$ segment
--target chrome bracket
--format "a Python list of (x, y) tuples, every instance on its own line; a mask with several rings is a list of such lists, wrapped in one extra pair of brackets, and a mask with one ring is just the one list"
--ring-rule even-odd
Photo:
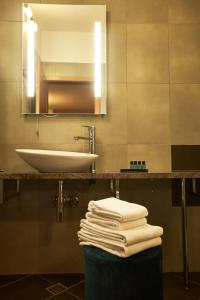
[(118, 200), (120, 196), (119, 187), (119, 179), (111, 179), (110, 182), (110, 189), (112, 193), (112, 195), (113, 193)]

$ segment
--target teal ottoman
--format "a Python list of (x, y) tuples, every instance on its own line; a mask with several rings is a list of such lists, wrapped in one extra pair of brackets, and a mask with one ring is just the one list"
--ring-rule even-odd
[(161, 246), (151, 248), (126, 258), (121, 258), (93, 246), (84, 246), (85, 277), (85, 300), (163, 300), (162, 265), (162, 250)]

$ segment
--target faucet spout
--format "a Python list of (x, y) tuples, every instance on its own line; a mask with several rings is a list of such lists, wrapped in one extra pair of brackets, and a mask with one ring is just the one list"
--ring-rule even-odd
[(74, 140), (78, 141), (78, 140), (82, 139), (85, 140), (89, 140), (89, 138), (87, 137), (78, 136), (74, 136)]

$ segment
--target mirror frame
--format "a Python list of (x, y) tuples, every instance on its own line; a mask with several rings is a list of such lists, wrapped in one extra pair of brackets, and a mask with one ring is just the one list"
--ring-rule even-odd
[[(22, 3), (22, 68), (23, 72), (22, 77), (22, 114), (25, 115), (89, 115), (94, 116), (107, 114), (107, 77), (106, 54), (106, 5), (81, 5), (59, 4), (24, 3)], [(96, 8), (100, 7), (105, 11), (103, 29), (101, 29), (101, 22), (94, 22), (94, 30), (92, 33), (95, 41), (96, 33), (101, 37), (94, 43), (94, 61), (97, 56), (97, 63), (93, 63), (93, 80), (80, 79), (81, 83), (79, 82), (75, 89), (77, 93), (77, 87), (79, 84), (79, 88), (84, 87), (84, 90), (88, 90), (85, 95), (85, 100), (87, 97), (87, 103), (89, 102), (88, 97), (93, 100), (94, 112), (71, 112), (65, 111), (61, 112), (50, 110), (48, 104), (48, 111), (42, 112), (40, 108), (35, 109), (38, 105), (36, 102), (36, 92), (37, 86), (41, 86), (41, 83), (36, 83), (36, 71), (31, 75), (29, 76), (28, 65), (30, 69), (29, 54), (28, 50), (30, 46), (29, 42), (31, 34), (33, 36), (37, 30), (37, 24), (32, 13), (31, 17), (27, 14), (31, 14), (26, 10), (35, 6), (44, 6), (48, 7), (52, 6), (69, 8), (70, 7), (77, 8), (80, 12), (80, 6), (83, 8)], [(54, 87), (55, 91), (55, 80), (48, 77), (48, 79), (45, 78), (45, 83), (48, 82), (48, 94), (49, 96), (50, 85)], [(100, 88), (98, 87), (97, 80), (98, 72), (101, 72), (100, 80), (101, 84)], [(34, 45), (34, 64), (34, 69), (36, 70), (36, 49)], [(69, 81), (72, 84), (78, 80), (70, 79), (65, 83), (68, 88), (69, 86)], [(29, 88), (29, 84), (32, 80), (32, 94), (28, 92)], [(56, 79), (57, 87), (59, 82), (63, 82), (63, 79)], [(101, 45), (100, 50), (101, 48), (100, 54), (95, 49), (98, 49), (99, 45)], [(31, 33), (27, 29), (27, 28), (31, 28)], [(103, 59), (99, 56), (103, 54)], [(39, 99), (40, 104), (40, 96), (37, 96)], [(52, 93), (51, 95), (56, 95)]]

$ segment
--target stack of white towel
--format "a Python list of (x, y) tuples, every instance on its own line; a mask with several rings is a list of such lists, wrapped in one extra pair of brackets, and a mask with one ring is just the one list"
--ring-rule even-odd
[(120, 257), (127, 257), (149, 248), (160, 245), (162, 241), (160, 237), (163, 233), (163, 229), (158, 226), (154, 226), (147, 224), (146, 216), (148, 215), (147, 209), (143, 206), (137, 204), (131, 203), (113, 197), (96, 201), (90, 201), (88, 207), (88, 211), (86, 214), (86, 219), (82, 219), (80, 225), (81, 229), (78, 234), (80, 245), (93, 245)]

